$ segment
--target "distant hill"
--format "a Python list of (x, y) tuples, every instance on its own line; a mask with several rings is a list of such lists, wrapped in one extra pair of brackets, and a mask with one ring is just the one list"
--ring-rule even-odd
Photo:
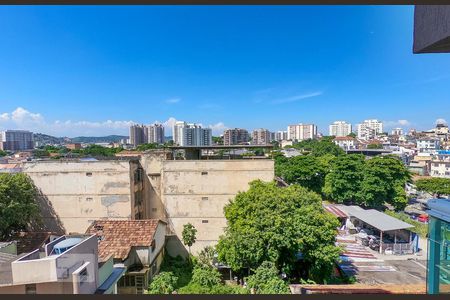
[(128, 137), (129, 136), (115, 135), (108, 135), (110, 136), (92, 137), (85, 137), (83, 136), (71, 138), (71, 141), (75, 143), (105, 143), (116, 142), (120, 142), (121, 139), (127, 139)]
[(64, 142), (66, 138), (60, 137), (56, 137), (40, 133), (34, 133), (33, 136), (34, 141), (39, 143), (40, 144), (60, 144)]
[(113, 135), (96, 137), (87, 137), (83, 136), (71, 138), (63, 137), (56, 137), (44, 134), (38, 133), (33, 134), (34, 141), (39, 143), (41, 145), (55, 144), (74, 143), (101, 143), (120, 142), (121, 139), (127, 139), (128, 136), (117, 135)]

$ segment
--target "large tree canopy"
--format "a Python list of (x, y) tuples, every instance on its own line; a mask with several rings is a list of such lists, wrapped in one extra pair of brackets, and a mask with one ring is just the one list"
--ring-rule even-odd
[(436, 194), (437, 196), (444, 195), (450, 195), (450, 179), (448, 178), (443, 178), (433, 177), (435, 178), (430, 178), (420, 179), (415, 181), (415, 184), (418, 190), (427, 192), (432, 194)]
[(276, 160), (277, 161), (275, 171), (276, 171), (276, 175), (282, 177), (287, 183), (292, 184), (296, 183), (317, 193), (321, 193), (324, 183), (326, 175), (329, 169), (329, 162), (335, 157), (330, 155), (322, 157), (317, 157), (309, 155), (299, 156), (289, 158), (291, 159), (277, 157)]
[(279, 271), (283, 270), (289, 273), (294, 267), (298, 254), (302, 253), (306, 265), (310, 267), (308, 271), (309, 277), (318, 282), (323, 281), (331, 274), (333, 263), (338, 257), (340, 249), (334, 246), (336, 230), (339, 224), (335, 217), (325, 212), (321, 204), (321, 199), (319, 195), (299, 185), (292, 185), (286, 188), (280, 188), (274, 183), (264, 183), (260, 181), (253, 181), (248, 192), (240, 192), (225, 208), (225, 213), (228, 223), (225, 233), (219, 240), (217, 247), (219, 260), (226, 263), (235, 271), (239, 271), (244, 268), (256, 269), (265, 261), (273, 262)]
[(22, 173), (12, 174), (0, 174), (0, 238), (7, 238), (16, 231), (25, 229), (27, 225), (38, 217), (38, 206), (35, 201), (36, 190), (31, 180), (27, 175)]
[(361, 155), (345, 155), (337, 157), (332, 165), (331, 170), (326, 176), (323, 191), (327, 197), (339, 203), (354, 204), (360, 204), (369, 207), (380, 207), (385, 203), (391, 204), (397, 209), (403, 209), (407, 203), (407, 198), (404, 189), (405, 183), (411, 180), (411, 176), (408, 170), (398, 158), (391, 156), (378, 156), (367, 160)]
[(324, 137), (319, 140), (313, 139), (305, 140), (295, 144), (291, 147), (298, 149), (309, 152), (314, 156), (322, 156), (328, 154), (332, 155), (337, 156), (345, 154), (345, 152), (337, 145), (332, 141), (333, 137)]
[(365, 159), (363, 155), (345, 155), (337, 157), (334, 162), (329, 173), (326, 175), (325, 184), (323, 191), (329, 198), (339, 203), (355, 203), (359, 198), (359, 191), (363, 175)]

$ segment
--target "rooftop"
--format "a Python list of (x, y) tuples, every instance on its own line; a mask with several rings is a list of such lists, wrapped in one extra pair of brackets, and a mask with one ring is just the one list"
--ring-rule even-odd
[(99, 256), (100, 260), (105, 260), (108, 256), (113, 255), (114, 259), (126, 260), (132, 247), (139, 246), (145, 246), (147, 247), (151, 245), (155, 232), (159, 223), (165, 223), (158, 219), (148, 219), (146, 220), (97, 220), (93, 222), (86, 232), (89, 234), (97, 234), (99, 241)]
[(352, 216), (377, 229), (384, 232), (389, 231), (404, 229), (412, 228), (414, 226), (383, 213), (374, 209), (370, 209), (366, 210), (358, 206), (335, 205), (336, 207), (347, 215)]

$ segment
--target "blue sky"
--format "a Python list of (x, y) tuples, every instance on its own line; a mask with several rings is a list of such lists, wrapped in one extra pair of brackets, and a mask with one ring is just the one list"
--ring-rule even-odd
[(389, 128), (399, 125), (404, 128), (428, 129), (434, 126), (436, 119), (450, 119), (450, 54), (412, 55), (413, 6), (90, 6), (86, 7), (56, 6), (0, 6), (0, 128), (22, 128), (61, 136), (127, 134), (129, 122), (150, 123), (157, 120), (169, 125), (175, 119), (211, 126), (216, 134), (228, 127), (242, 127), (250, 130), (262, 127), (272, 130), (285, 130), (288, 124), (314, 122), (326, 135), (329, 122), (345, 120), (354, 124), (368, 118), (379, 118)]

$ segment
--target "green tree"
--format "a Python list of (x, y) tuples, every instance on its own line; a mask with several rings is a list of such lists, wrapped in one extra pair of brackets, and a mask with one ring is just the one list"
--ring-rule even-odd
[(374, 143), (367, 145), (367, 149), (383, 149), (383, 145), (378, 143)]
[(411, 180), (411, 176), (409, 172), (402, 162), (397, 157), (389, 156), (376, 156), (366, 162), (363, 179), (361, 183), (360, 196), (360, 203), (366, 206), (373, 207), (381, 207), (385, 202), (395, 206), (397, 210), (403, 210), (407, 203), (406, 194), (404, 190), (404, 187), (407, 182)]
[(435, 178), (430, 178), (420, 179), (415, 181), (416, 188), (421, 191), (423, 191), (436, 195), (438, 198), (442, 195), (450, 195), (450, 179), (448, 178), (443, 178), (433, 177)]
[(332, 155), (337, 156), (345, 154), (345, 152), (337, 145), (332, 141), (332, 137), (325, 137), (320, 140), (312, 139), (302, 141), (293, 145), (294, 148), (301, 150), (314, 156), (322, 156), (328, 154)]
[(353, 132), (352, 132), (346, 136), (356, 138), (357, 135)]
[(365, 157), (362, 155), (351, 154), (353, 155), (343, 155), (336, 158), (333, 163), (330, 171), (326, 176), (323, 191), (327, 197), (339, 203), (357, 203), (360, 196), (360, 189), (364, 171), (365, 161)]
[(210, 246), (207, 246), (203, 249), (202, 249), (198, 255), (197, 260), (197, 264), (204, 267), (213, 267), (214, 265), (214, 260), (216, 253), (214, 247)]
[(156, 143), (144, 143), (146, 144), (141, 144), (136, 147), (136, 150), (140, 151), (144, 151), (153, 149), (157, 149), (160, 148), (160, 145)]
[(255, 294), (291, 294), (288, 285), (279, 277), (279, 273), (273, 262), (265, 261), (256, 269), (254, 274), (246, 278), (247, 287), (254, 290)]
[(197, 230), (191, 223), (187, 223), (189, 224), (185, 224), (183, 227), (182, 235), (183, 243), (189, 247), (189, 253), (191, 253), (191, 246), (195, 243)]
[(196, 266), (194, 268), (191, 283), (210, 288), (214, 286), (219, 285), (221, 282), (221, 276), (219, 272), (216, 268), (212, 267), (206, 267)]
[(221, 137), (213, 136), (212, 139), (213, 143), (219, 145), (223, 145), (223, 137)]
[(6, 156), (7, 154), (8, 153), (0, 149), (0, 157)]
[(171, 272), (162, 272), (160, 273), (154, 277), (149, 286), (148, 290), (148, 294), (172, 294), (175, 290), (178, 278)]
[(311, 190), (317, 193), (320, 193), (323, 187), (326, 175), (328, 171), (327, 161), (321, 160), (317, 157), (307, 155), (303, 156), (297, 156), (284, 160), (280, 159), (276, 160), (276, 175), (282, 177), (288, 184), (298, 184)]
[(36, 189), (31, 179), (25, 173), (10, 174), (6, 173), (2, 174), (0, 172), (0, 238), (7, 238), (16, 231), (25, 229), (29, 223), (36, 220), (39, 216), (39, 210), (36, 201)]
[[(305, 262), (311, 267), (322, 264), (318, 260), (323, 259), (315, 254), (316, 248), (322, 251), (333, 252), (329, 255), (338, 258), (339, 248), (334, 246), (336, 229), (339, 225), (337, 219), (323, 210), (320, 195), (298, 185), (294, 185), (284, 188), (278, 188), (275, 182), (265, 183), (258, 181), (252, 181), (248, 191), (239, 193), (225, 208), (225, 214), (228, 224), (224, 235), (220, 237), (217, 247), (219, 261), (224, 262), (237, 272), (245, 268), (255, 269), (265, 261), (273, 262), (278, 269), (290, 273), (295, 267), (298, 253), (302, 252)], [(323, 272), (319, 281), (323, 280), (330, 275)], [(312, 271), (309, 276), (315, 276)]]

